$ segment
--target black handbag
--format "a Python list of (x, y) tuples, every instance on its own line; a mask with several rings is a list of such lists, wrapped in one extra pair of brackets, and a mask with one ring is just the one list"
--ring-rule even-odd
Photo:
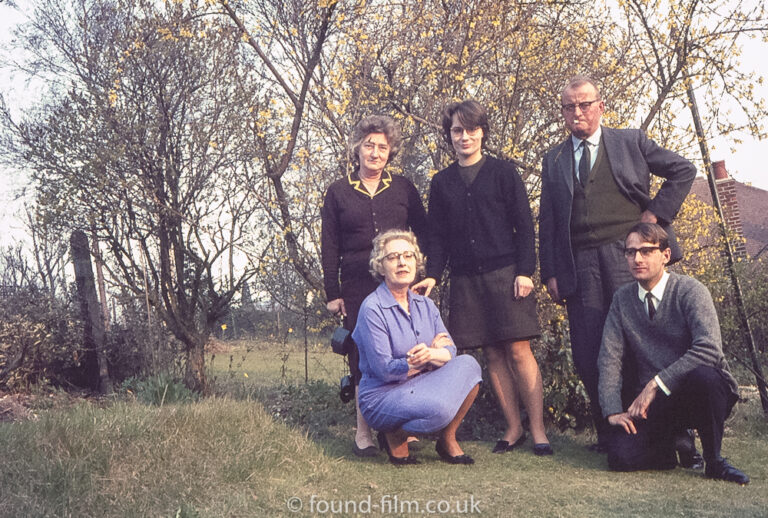
[[(348, 355), (352, 350), (354, 343), (350, 332), (343, 327), (343, 318), (342, 316), (341, 326), (336, 327), (333, 332), (331, 340), (331, 347), (333, 352), (342, 355)], [(355, 387), (350, 373), (340, 378), (339, 395), (342, 402), (347, 403), (353, 399), (355, 394)], [(347, 360), (344, 364), (347, 365)]]
[(352, 376), (349, 374), (341, 378), (340, 382), (340, 386), (339, 397), (343, 403), (347, 403), (353, 399), (355, 395), (355, 387), (353, 383)]
[(331, 347), (334, 353), (342, 355), (346, 355), (351, 351), (353, 343), (350, 332), (343, 327), (343, 318), (342, 321), (342, 325), (334, 329), (331, 341)]

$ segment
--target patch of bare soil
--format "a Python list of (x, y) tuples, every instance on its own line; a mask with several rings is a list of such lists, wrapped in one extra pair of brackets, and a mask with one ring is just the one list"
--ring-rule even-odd
[(17, 421), (31, 419), (37, 419), (37, 415), (27, 406), (29, 397), (22, 394), (8, 394), (0, 396), (0, 422)]
[(69, 408), (80, 402), (87, 401), (92, 404), (100, 406), (107, 406), (114, 399), (85, 391), (78, 390), (69, 392), (57, 389), (38, 389), (30, 393), (19, 392), (15, 393), (7, 393), (0, 390), (0, 422), (11, 422), (27, 420), (37, 420), (41, 412), (52, 410)]

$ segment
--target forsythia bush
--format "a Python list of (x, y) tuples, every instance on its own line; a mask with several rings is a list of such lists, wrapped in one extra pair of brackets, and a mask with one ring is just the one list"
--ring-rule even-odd
[(20, 290), (12, 295), (4, 297), (0, 303), (0, 386), (12, 389), (22, 388), (38, 382), (62, 383), (69, 380), (78, 368), (83, 357), (82, 340), (82, 328), (73, 304), (53, 299), (33, 290)]

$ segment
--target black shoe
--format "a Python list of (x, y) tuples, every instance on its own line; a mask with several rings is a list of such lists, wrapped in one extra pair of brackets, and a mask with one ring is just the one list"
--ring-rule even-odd
[(722, 459), (718, 461), (710, 462), (706, 462), (705, 476), (709, 478), (737, 483), (741, 485), (747, 485), (750, 481), (749, 477), (744, 473), (727, 462), (727, 459)]
[(444, 447), (441, 440), (438, 440), (435, 445), (436, 451), (442, 460), (451, 464), (458, 464), (469, 465), (474, 464), (475, 461), (469, 455), (463, 454), (455, 456), (451, 456)]
[(376, 457), (379, 453), (379, 449), (375, 446), (369, 446), (365, 448), (359, 448), (355, 440), (353, 440), (353, 451), (356, 456), (361, 457)]
[(538, 456), (542, 456), (553, 455), (554, 451), (549, 443), (537, 443), (539, 444), (534, 444), (533, 449), (533, 453)]
[(503, 453), (511, 451), (520, 446), (526, 441), (527, 437), (524, 431), (519, 438), (511, 444), (507, 441), (503, 440), (498, 440), (491, 453)]
[(413, 465), (421, 463), (417, 458), (411, 455), (404, 457), (397, 457), (393, 456), (390, 450), (388, 442), (384, 433), (383, 432), (379, 432), (377, 437), (380, 448), (385, 451), (388, 455), (390, 463), (397, 466), (408, 465)]
[(681, 452), (678, 453), (679, 457), (679, 465), (684, 468), (696, 470), (700, 470), (704, 468), (704, 460), (702, 456), (696, 451), (692, 454), (685, 454)]
[(687, 429), (677, 433), (674, 440), (675, 444), (675, 449), (679, 458), (679, 465), (684, 468), (690, 469), (699, 470), (704, 468), (704, 462), (703, 458), (696, 449), (695, 442), (695, 434), (693, 430)]

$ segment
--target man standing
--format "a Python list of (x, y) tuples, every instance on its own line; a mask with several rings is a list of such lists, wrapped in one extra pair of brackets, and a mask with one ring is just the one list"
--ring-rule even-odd
[[(586, 76), (577, 76), (570, 80), (561, 93), (562, 114), (571, 135), (567, 140), (548, 151), (542, 163), (542, 191), (540, 203), (540, 255), (541, 277), (552, 299), (567, 306), (574, 365), (589, 395), (598, 435), (597, 451), (604, 451), (606, 425), (599, 407), (597, 361), (605, 319), (613, 294), (618, 287), (632, 280), (623, 257), (623, 239), (628, 229), (640, 221), (658, 223), (666, 227), (673, 220), (690, 189), (697, 170), (692, 163), (680, 156), (660, 147), (639, 130), (602, 127), (601, 120), (605, 105), (595, 82)], [(655, 196), (650, 198), (650, 173), (666, 179)], [(680, 259), (680, 251), (671, 233), (672, 262)]]
[[(673, 469), (676, 463), (674, 434), (689, 427), (697, 429), (701, 439), (706, 467), (704, 476), (747, 485), (749, 477), (722, 458), (720, 452), (725, 420), (738, 398), (738, 386), (728, 369), (723, 353), (718, 319), (710, 293), (701, 283), (690, 277), (664, 271), (671, 255), (667, 233), (657, 224), (639, 223), (628, 231), (624, 252), (631, 274), (637, 282), (623, 286), (615, 294), (606, 320), (599, 358), (599, 387), (600, 403), (611, 429), (608, 442), (608, 461), (611, 469), (622, 471), (649, 469)], [(628, 406), (622, 400), (622, 389), (629, 388), (634, 399)], [(623, 374), (626, 363), (637, 376), (628, 381)]]

